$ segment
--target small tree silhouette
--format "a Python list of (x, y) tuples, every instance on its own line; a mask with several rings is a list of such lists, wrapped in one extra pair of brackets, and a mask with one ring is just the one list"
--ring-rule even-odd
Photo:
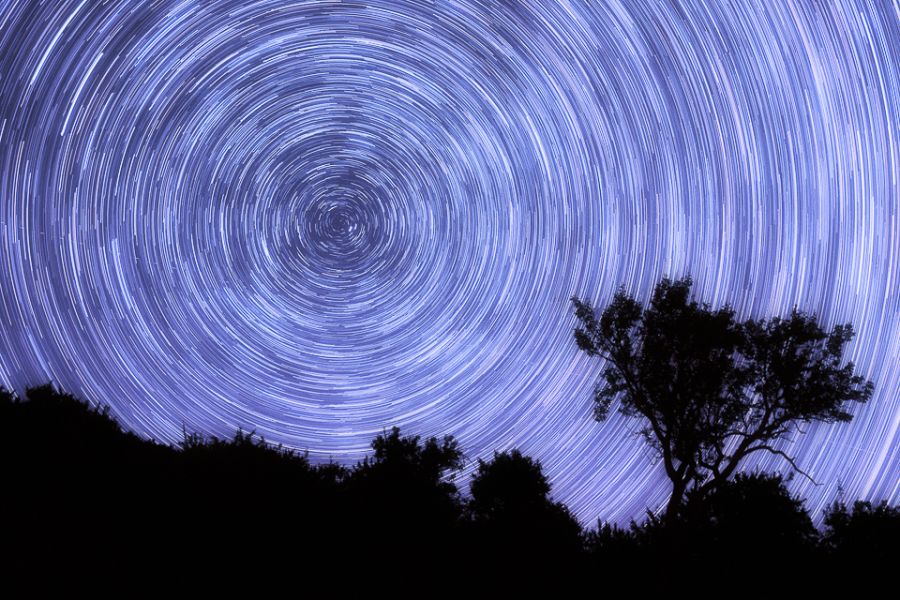
[(862, 562), (892, 565), (892, 571), (900, 557), (900, 506), (891, 506), (885, 501), (875, 505), (867, 501), (856, 501), (850, 509), (842, 502), (835, 502), (824, 512), (826, 529), (823, 539), (824, 546), (829, 553), (843, 561), (847, 559), (857, 562)]
[(472, 498), (468, 506), (475, 518), (484, 520), (526, 512), (534, 512), (542, 509), (550, 503), (549, 495), (551, 488), (540, 463), (514, 449), (508, 452), (496, 453), (490, 462), (479, 459), (477, 472), (473, 477), (470, 486)]
[(547, 564), (563, 560), (571, 560), (581, 549), (581, 526), (565, 505), (551, 500), (550, 493), (551, 487), (538, 461), (523, 455), (518, 449), (500, 453), (495, 452), (492, 460), (486, 462), (480, 459), (470, 485), (471, 497), (467, 509), (476, 541), (472, 545), (494, 562), (508, 561), (512, 564), (537, 563)]
[(390, 556), (399, 564), (416, 564), (421, 568), (429, 569), (442, 563), (453, 551), (448, 545), (459, 520), (461, 509), (459, 495), (452, 478), (463, 466), (463, 455), (456, 441), (449, 435), (440, 440), (433, 437), (422, 443), (419, 436), (401, 436), (399, 428), (395, 427), (376, 438), (372, 444), (374, 455), (367, 457), (348, 473), (343, 486), (347, 513), (354, 516), (354, 530), (349, 534), (361, 546), (373, 545), (384, 556)]
[(692, 282), (690, 278), (675, 281), (665, 278), (656, 286), (649, 307), (645, 309), (622, 289), (598, 318), (591, 306), (575, 297), (571, 298), (580, 324), (575, 330), (575, 340), (583, 351), (606, 360), (602, 378), (595, 391), (595, 419), (606, 420), (611, 404), (618, 399), (621, 414), (643, 419), (642, 435), (659, 456), (674, 487), (666, 510), (667, 517), (676, 515), (689, 489), (702, 496), (725, 483), (748, 456), (759, 451), (782, 456), (797, 472), (807, 474), (775, 443), (806, 422), (849, 422), (853, 416), (843, 408), (846, 401), (866, 402), (872, 394), (872, 383), (853, 373), (853, 364), (840, 365), (843, 345), (853, 337), (852, 325), (838, 325), (829, 333), (824, 332), (815, 318), (795, 309), (789, 317), (738, 322), (729, 305), (717, 310), (688, 299)]

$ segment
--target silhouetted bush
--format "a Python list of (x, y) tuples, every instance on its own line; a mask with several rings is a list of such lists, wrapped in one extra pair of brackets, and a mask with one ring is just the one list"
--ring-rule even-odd
[(816, 531), (800, 499), (789, 494), (780, 475), (760, 473), (749, 474), (739, 473), (736, 477), (705, 497), (701, 495), (689, 494), (681, 516), (681, 524), (691, 532), (693, 551), (701, 554), (715, 547), (719, 556), (730, 562), (739, 561), (748, 566), (756, 562), (804, 555), (812, 549), (816, 541)]
[(478, 468), (470, 483), (471, 497), (467, 507), (473, 539), (472, 547), (479, 550), (478, 558), (488, 563), (521, 567), (530, 563), (546, 563), (550, 561), (573, 561), (581, 550), (581, 526), (564, 504), (553, 501), (549, 496), (551, 488), (539, 462), (521, 454), (518, 449), (507, 452), (496, 453), (488, 463), (479, 459)]
[(363, 564), (374, 559), (380, 570), (395, 577), (405, 575), (412, 579), (443, 572), (449, 559), (457, 552), (456, 533), (461, 511), (459, 492), (451, 479), (463, 466), (463, 456), (456, 441), (449, 436), (440, 441), (432, 437), (422, 444), (419, 436), (402, 437), (398, 428), (394, 427), (391, 432), (378, 436), (372, 444), (374, 453), (351, 469), (342, 483), (343, 509), (353, 527), (345, 533), (346, 538), (356, 550), (356, 558)]
[(850, 509), (843, 503), (837, 502), (831, 505), (825, 514), (825, 529), (823, 542), (827, 551), (838, 559), (869, 563), (892, 564), (894, 569), (900, 562), (900, 506), (889, 506), (885, 500), (875, 505), (866, 501), (856, 501)]
[(790, 573), (792, 587), (807, 591), (818, 584), (836, 589), (865, 571), (870, 582), (889, 575), (896, 564), (900, 509), (884, 504), (833, 505), (826, 514), (824, 535), (815, 531), (801, 501), (788, 493), (780, 476), (763, 474), (740, 475), (705, 494), (688, 494), (673, 519), (648, 518), (624, 528), (607, 523), (585, 532), (566, 507), (550, 497), (551, 487), (539, 462), (513, 449), (479, 461), (466, 498), (453, 481), (464, 465), (463, 453), (452, 437), (424, 440), (393, 429), (373, 440), (373, 454), (354, 466), (311, 464), (307, 455), (267, 443), (260, 436), (240, 430), (229, 440), (186, 434), (178, 448), (159, 444), (123, 431), (105, 407), (97, 407), (47, 386), (28, 389), (23, 400), (0, 388), (0, 454), (4, 491), (0, 498), (3, 523), (2, 549), (10, 571), (36, 585), (53, 580), (102, 579), (111, 587), (134, 581), (155, 582), (189, 579), (204, 587), (216, 581), (234, 585), (272, 581), (338, 582), (339, 595), (361, 594), (363, 587), (389, 584), (412, 588), (422, 584), (429, 595), (444, 595), (454, 589), (433, 584), (469, 574), (491, 582), (495, 593), (534, 592), (539, 584), (563, 588), (585, 577), (602, 577), (605, 589), (668, 590), (739, 584), (743, 591), (769, 583), (763, 575), (745, 581), (747, 573)]
[[(709, 590), (733, 589), (754, 592), (777, 589), (781, 592), (820, 592), (834, 586), (835, 581), (858, 587), (862, 585), (853, 572), (846, 572), (849, 560), (826, 561), (824, 545), (838, 546), (827, 532), (824, 538), (816, 531), (802, 501), (788, 492), (780, 475), (760, 473), (743, 474), (717, 488), (713, 494), (690, 494), (674, 518), (665, 519), (649, 514), (643, 523), (632, 522), (629, 529), (602, 523), (585, 535), (585, 548), (594, 570), (613, 572), (628, 580), (639, 580), (649, 590), (696, 589), (699, 584)], [(898, 540), (897, 535), (882, 524), (871, 529), (883, 532), (881, 541), (887, 549)], [(849, 522), (848, 513), (839, 511), (836, 518), (839, 529)], [(852, 535), (860, 534), (868, 528), (855, 523)], [(866, 556), (864, 551), (853, 556)]]

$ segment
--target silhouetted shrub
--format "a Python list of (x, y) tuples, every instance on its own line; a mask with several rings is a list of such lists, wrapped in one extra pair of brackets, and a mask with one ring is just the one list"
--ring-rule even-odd
[(459, 493), (452, 479), (463, 466), (463, 455), (456, 441), (450, 435), (442, 439), (430, 438), (422, 444), (419, 436), (402, 436), (395, 426), (390, 432), (378, 436), (372, 443), (374, 454), (357, 464), (343, 480), (342, 490), (344, 501), (343, 508), (352, 526), (345, 531), (346, 540), (355, 548), (356, 556), (361, 560), (372, 561), (386, 572), (395, 573), (399, 570), (414, 569), (408, 576), (442, 570), (448, 559), (457, 552), (456, 532), (461, 512)]
[(777, 474), (754, 473), (750, 474), (740, 473), (734, 479), (721, 486), (707, 496), (689, 494), (681, 516), (682, 523), (691, 533), (695, 552), (703, 553), (715, 548), (717, 554), (728, 561), (738, 561), (749, 564), (790, 556), (795, 557), (808, 553), (815, 545), (817, 533), (803, 505), (803, 501), (789, 493), (781, 476)]
[[(471, 547), (476, 550), (476, 556), (485, 566), (501, 569), (522, 569), (529, 565), (567, 564), (572, 567), (581, 552), (581, 526), (564, 504), (553, 501), (549, 496), (551, 488), (539, 462), (520, 453), (519, 449), (495, 454), (490, 461), (478, 460), (478, 468), (471, 481), (471, 498), (467, 506)], [(518, 573), (525, 581), (534, 578), (539, 572), (533, 570)]]
[(0, 497), (3, 532), (0, 544), (11, 571), (36, 583), (52, 576), (67, 581), (96, 577), (98, 566), (108, 585), (184, 577), (197, 582), (294, 580), (301, 575), (306, 583), (339, 580), (342, 593), (357, 592), (372, 582), (391, 581), (403, 586), (430, 585), (464, 573), (492, 582), (492, 590), (507, 595), (575, 585), (581, 575), (602, 578), (605, 590), (692, 590), (740, 584), (740, 589), (764, 588), (770, 581), (761, 575), (746, 581), (746, 573), (789, 573), (792, 579), (778, 590), (860, 585), (856, 573), (865, 573), (868, 582), (887, 577), (896, 563), (900, 508), (879, 503), (834, 504), (826, 514), (824, 536), (817, 535), (800, 500), (788, 494), (780, 475), (742, 474), (706, 493), (689, 493), (672, 520), (649, 516), (624, 528), (598, 522), (597, 529), (584, 532), (564, 504), (554, 501), (540, 463), (516, 450), (494, 454), (490, 461), (480, 460), (471, 481), (469, 498), (462, 497), (454, 481), (465, 460), (453, 437), (421, 439), (394, 428), (373, 440), (373, 454), (352, 467), (311, 464), (309, 457), (239, 429), (231, 440), (186, 433), (177, 449), (124, 432), (105, 407), (97, 407), (48, 386), (27, 389), (24, 400), (0, 388), (0, 417), (4, 426), (0, 449), (4, 493)]
[(850, 559), (861, 562), (884, 564), (892, 564), (895, 569), (900, 562), (900, 506), (891, 506), (885, 501), (875, 505), (867, 501), (856, 501), (850, 510), (844, 503), (836, 502), (825, 513), (825, 529), (823, 540), (826, 550), (833, 555), (841, 559)]

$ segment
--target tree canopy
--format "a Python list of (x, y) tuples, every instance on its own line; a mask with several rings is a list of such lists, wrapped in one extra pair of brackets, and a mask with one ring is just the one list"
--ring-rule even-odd
[(571, 560), (579, 553), (582, 544), (580, 524), (565, 505), (553, 500), (550, 495), (551, 487), (540, 462), (514, 449), (506, 452), (495, 452), (490, 462), (479, 459), (477, 471), (473, 474), (470, 485), (471, 498), (467, 506), (470, 523), (469, 531), (476, 543), (472, 545), (479, 550), (476, 555), (482, 562), (495, 565), (499, 563), (524, 565), (547, 564)]
[(872, 383), (854, 372), (853, 362), (842, 363), (843, 347), (855, 335), (851, 324), (838, 325), (825, 332), (816, 317), (795, 308), (789, 316), (739, 321), (729, 304), (717, 309), (689, 298), (693, 281), (688, 277), (674, 281), (666, 277), (657, 284), (647, 309), (621, 288), (599, 316), (593, 307), (575, 296), (572, 300), (579, 325), (574, 332), (577, 345), (589, 355), (602, 358), (606, 362), (595, 392), (595, 419), (605, 421), (613, 402), (618, 400), (621, 414), (642, 419), (641, 435), (660, 457), (674, 488), (665, 513), (672, 514), (679, 510), (689, 489), (702, 496), (727, 481), (749, 455), (763, 451), (783, 457), (798, 472), (805, 474), (778, 442), (805, 424), (816, 421), (830, 423), (851, 421), (845, 402), (867, 402), (873, 391)]

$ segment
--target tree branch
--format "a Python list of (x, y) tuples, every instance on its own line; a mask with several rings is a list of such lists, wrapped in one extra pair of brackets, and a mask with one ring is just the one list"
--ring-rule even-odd
[(791, 457), (784, 452), (765, 444), (761, 444), (750, 448), (744, 453), (747, 455), (753, 452), (763, 450), (782, 457), (791, 465), (793, 469), (811, 481), (814, 485), (819, 486), (821, 485), (806, 472), (799, 467)]

